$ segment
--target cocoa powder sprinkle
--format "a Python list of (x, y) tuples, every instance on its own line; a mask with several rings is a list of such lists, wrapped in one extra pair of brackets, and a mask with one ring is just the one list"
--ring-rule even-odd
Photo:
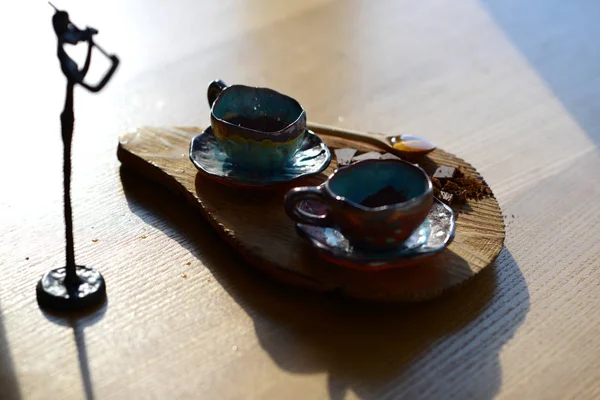
[[(433, 186), (434, 196), (447, 201), (451, 199), (451, 202), (456, 203), (462, 202), (468, 199), (480, 200), (484, 198), (492, 195), (492, 192), (483, 179), (478, 177), (467, 176), (463, 171), (457, 168), (454, 177), (446, 180), (443, 184), (441, 180), (435, 178), (431, 178)], [(441, 196), (442, 191), (453, 196), (450, 198), (446, 195), (442, 198)]]

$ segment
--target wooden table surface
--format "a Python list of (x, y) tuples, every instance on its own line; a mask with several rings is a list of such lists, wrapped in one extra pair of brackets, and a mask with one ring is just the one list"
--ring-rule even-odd
[[(336, 0), (272, 1), (114, 0), (88, 3), (58, 0), (80, 27), (90, 25), (99, 28), (98, 43), (121, 56), (122, 64), (113, 81), (99, 96), (76, 90), (73, 198), (77, 262), (99, 269), (107, 279), (109, 302), (97, 315), (72, 321), (47, 316), (38, 309), (34, 288), (41, 274), (64, 263), (60, 124), (65, 82), (58, 65), (50, 8), (43, 2), (12, 2), (3, 5), (1, 90), (2, 120), (0, 224), (0, 399), (368, 399), (427, 398), (592, 399), (600, 397), (600, 102), (600, 3), (593, 0), (340, 1)], [(490, 184), (506, 216), (507, 240), (496, 264), (464, 286), (430, 302), (414, 305), (364, 304), (283, 287), (248, 268), (197, 213), (161, 188), (120, 167), (115, 153), (119, 134), (140, 125), (207, 125), (206, 83), (214, 79), (271, 87), (299, 99), (311, 121), (361, 130), (421, 135), (474, 164)]]

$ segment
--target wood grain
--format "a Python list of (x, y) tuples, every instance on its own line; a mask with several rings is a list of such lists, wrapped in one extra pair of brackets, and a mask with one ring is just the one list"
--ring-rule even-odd
[[(283, 196), (292, 186), (263, 191), (235, 188), (224, 186), (198, 172), (188, 158), (191, 138), (203, 131), (199, 128), (179, 128), (165, 129), (146, 127), (124, 133), (119, 142), (118, 155), (123, 165), (151, 178), (180, 194), (192, 205), (199, 208), (211, 224), (228, 243), (255, 267), (285, 283), (321, 291), (336, 292), (352, 297), (373, 300), (400, 301), (419, 301), (431, 299), (472, 277), (493, 262), (501, 251), (504, 241), (504, 218), (493, 195), (481, 200), (470, 200), (455, 210), (457, 215), (455, 240), (443, 252), (406, 268), (376, 272), (352, 270), (324, 261), (296, 233), (293, 222), (284, 213)], [(468, 175), (479, 176), (471, 165), (439, 148), (426, 157), (421, 157), (420, 164), (431, 175), (439, 164), (459, 167)], [(376, 150), (385, 151), (385, 148), (337, 137), (321, 135), (331, 149), (351, 147), (363, 151)], [(294, 186), (321, 184), (337, 167), (335, 156), (326, 171)]]
[[(0, 399), (85, 399), (164, 399), (362, 399), (597, 400), (600, 396), (600, 237), (597, 233), (600, 225), (600, 59), (598, 49), (600, 3), (590, 0), (431, 0), (409, 1), (387, 0), (232, 0), (210, 1), (108, 0), (101, 2), (59, 1), (78, 25), (99, 28), (98, 43), (123, 59), (114, 79), (100, 95), (75, 92), (73, 204), (77, 262), (99, 269), (107, 280), (108, 304), (102, 312), (72, 323), (43, 314), (35, 303), (35, 286), (42, 273), (64, 264), (60, 120), (65, 84), (56, 56), (56, 44), (51, 24), (52, 9), (45, 3), (12, 1), (2, 5), (7, 17), (1, 25), (5, 61), (0, 76), (2, 125), (0, 211)], [(310, 120), (354, 130), (419, 135), (474, 165), (493, 189), (507, 224), (505, 246), (495, 262), (460, 287), (426, 303), (382, 305), (295, 289), (258, 274), (223, 240), (197, 210), (157, 185), (122, 167), (114, 152), (119, 136), (131, 126), (207, 126), (210, 116), (205, 96), (206, 84), (216, 78), (235, 83), (270, 87), (300, 100)]]

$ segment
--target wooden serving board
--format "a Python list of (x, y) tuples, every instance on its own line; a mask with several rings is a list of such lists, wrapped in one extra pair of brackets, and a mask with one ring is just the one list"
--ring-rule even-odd
[[(290, 186), (258, 191), (250, 189), (228, 187), (211, 180), (197, 170), (189, 159), (190, 138), (203, 132), (201, 128), (181, 127), (168, 129), (145, 127), (121, 135), (117, 155), (124, 166), (132, 169), (182, 195), (191, 204), (197, 207), (224, 239), (251, 264), (272, 277), (288, 284), (325, 292), (335, 291), (354, 298), (389, 301), (418, 301), (432, 298), (472, 277), (494, 261), (503, 247), (505, 230), (502, 214), (496, 199), (491, 197), (476, 201), (470, 201), (455, 210), (457, 215), (455, 240), (444, 251), (415, 265), (399, 269), (383, 271), (363, 271), (344, 268), (322, 260), (314, 249), (297, 235), (294, 224), (284, 212), (283, 197)], [(430, 175), (438, 164), (460, 167), (465, 173), (477, 175), (475, 169), (464, 161), (437, 148), (419, 163)], [(317, 133), (331, 149), (350, 147), (365, 151), (386, 151), (375, 146)], [(321, 184), (338, 166), (333, 155), (332, 161), (327, 170), (318, 175), (293, 183), (293, 186)]]

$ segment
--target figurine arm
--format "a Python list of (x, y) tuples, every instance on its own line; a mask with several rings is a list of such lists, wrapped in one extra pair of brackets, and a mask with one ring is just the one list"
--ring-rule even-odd
[(86, 83), (82, 81), (78, 83), (84, 87), (88, 90), (92, 92), (97, 92), (101, 90), (108, 82), (116, 70), (119, 64), (119, 59), (114, 55), (110, 57), (112, 62), (112, 66), (103, 78), (98, 84), (93, 86)]

